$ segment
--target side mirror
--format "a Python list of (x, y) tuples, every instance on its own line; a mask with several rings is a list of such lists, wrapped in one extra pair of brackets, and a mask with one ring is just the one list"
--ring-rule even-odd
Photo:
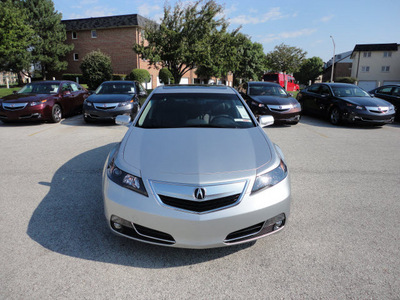
[(128, 115), (118, 115), (115, 120), (115, 123), (118, 125), (123, 125), (128, 126), (130, 124), (131, 120), (130, 116)]
[(143, 91), (140, 91), (139, 93), (139, 97), (140, 96), (142, 97), (147, 96), (147, 92)]
[(67, 95), (71, 95), (71, 92), (68, 90), (66, 90), (62, 92), (62, 95), (67, 96)]
[(259, 121), (258, 121), (261, 127), (266, 127), (274, 124), (274, 117), (270, 115), (261, 115), (263, 116), (259, 116)]

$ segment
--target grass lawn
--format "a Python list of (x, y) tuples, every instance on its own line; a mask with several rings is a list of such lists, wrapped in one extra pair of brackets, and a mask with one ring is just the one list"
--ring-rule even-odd
[(13, 91), (16, 91), (22, 88), (20, 87), (14, 87), (12, 88), (8, 88), (10, 89), (4, 88), (0, 88), (0, 97), (6, 96), (13, 93)]

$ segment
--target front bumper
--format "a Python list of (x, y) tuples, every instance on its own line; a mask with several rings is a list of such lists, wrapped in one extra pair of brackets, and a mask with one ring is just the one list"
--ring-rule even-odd
[(347, 112), (344, 112), (342, 117), (344, 121), (351, 123), (382, 124), (384, 124), (393, 123), (395, 118), (395, 113), (390, 114), (388, 113), (376, 114), (365, 111), (351, 111)]
[[(144, 180), (149, 197), (147, 197), (117, 185), (108, 178), (106, 174), (103, 174), (103, 195), (106, 219), (112, 231), (117, 234), (136, 240), (153, 244), (185, 248), (210, 248), (227, 246), (251, 241), (281, 230), (284, 226), (290, 213), (290, 189), (289, 176), (275, 186), (250, 195), (252, 181), (247, 185), (240, 202), (234, 206), (207, 213), (199, 214), (180, 210), (175, 208), (160, 204), (150, 187), (148, 182)], [(127, 226), (120, 230), (113, 225), (113, 221), (119, 218), (127, 222)], [(283, 225), (278, 228), (274, 228), (274, 222), (279, 219)]]
[(85, 118), (88, 118), (94, 120), (113, 120), (119, 115), (127, 115), (134, 116), (135, 112), (134, 113), (135, 108), (136, 107), (132, 105), (128, 108), (124, 107), (118, 107), (111, 109), (107, 110), (103, 110), (97, 109), (92, 106), (83, 105), (83, 113)]
[(39, 105), (30, 107), (28, 106), (22, 109), (14, 110), (9, 110), (3, 109), (1, 106), (0, 111), (0, 120), (11, 121), (22, 121), (27, 120), (25, 121), (42, 120), (48, 120), (49, 118), (49, 113), (51, 110), (46, 108), (45, 104), (41, 104)]

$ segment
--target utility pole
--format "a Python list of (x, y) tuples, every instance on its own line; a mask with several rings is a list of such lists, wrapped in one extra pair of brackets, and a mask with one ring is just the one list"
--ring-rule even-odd
[(334, 71), (335, 59), (335, 42), (332, 35), (329, 37), (332, 39), (333, 45), (333, 52), (332, 65), (331, 74), (331, 78), (330, 82), (333, 82)]

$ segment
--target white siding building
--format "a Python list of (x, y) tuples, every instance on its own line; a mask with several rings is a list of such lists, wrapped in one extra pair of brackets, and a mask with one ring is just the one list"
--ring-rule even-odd
[(368, 91), (382, 85), (389, 84), (400, 83), (400, 57), (399, 44), (395, 43), (390, 44), (357, 44), (354, 49), (351, 56), (353, 60), (351, 76), (356, 78), (360, 87)]

